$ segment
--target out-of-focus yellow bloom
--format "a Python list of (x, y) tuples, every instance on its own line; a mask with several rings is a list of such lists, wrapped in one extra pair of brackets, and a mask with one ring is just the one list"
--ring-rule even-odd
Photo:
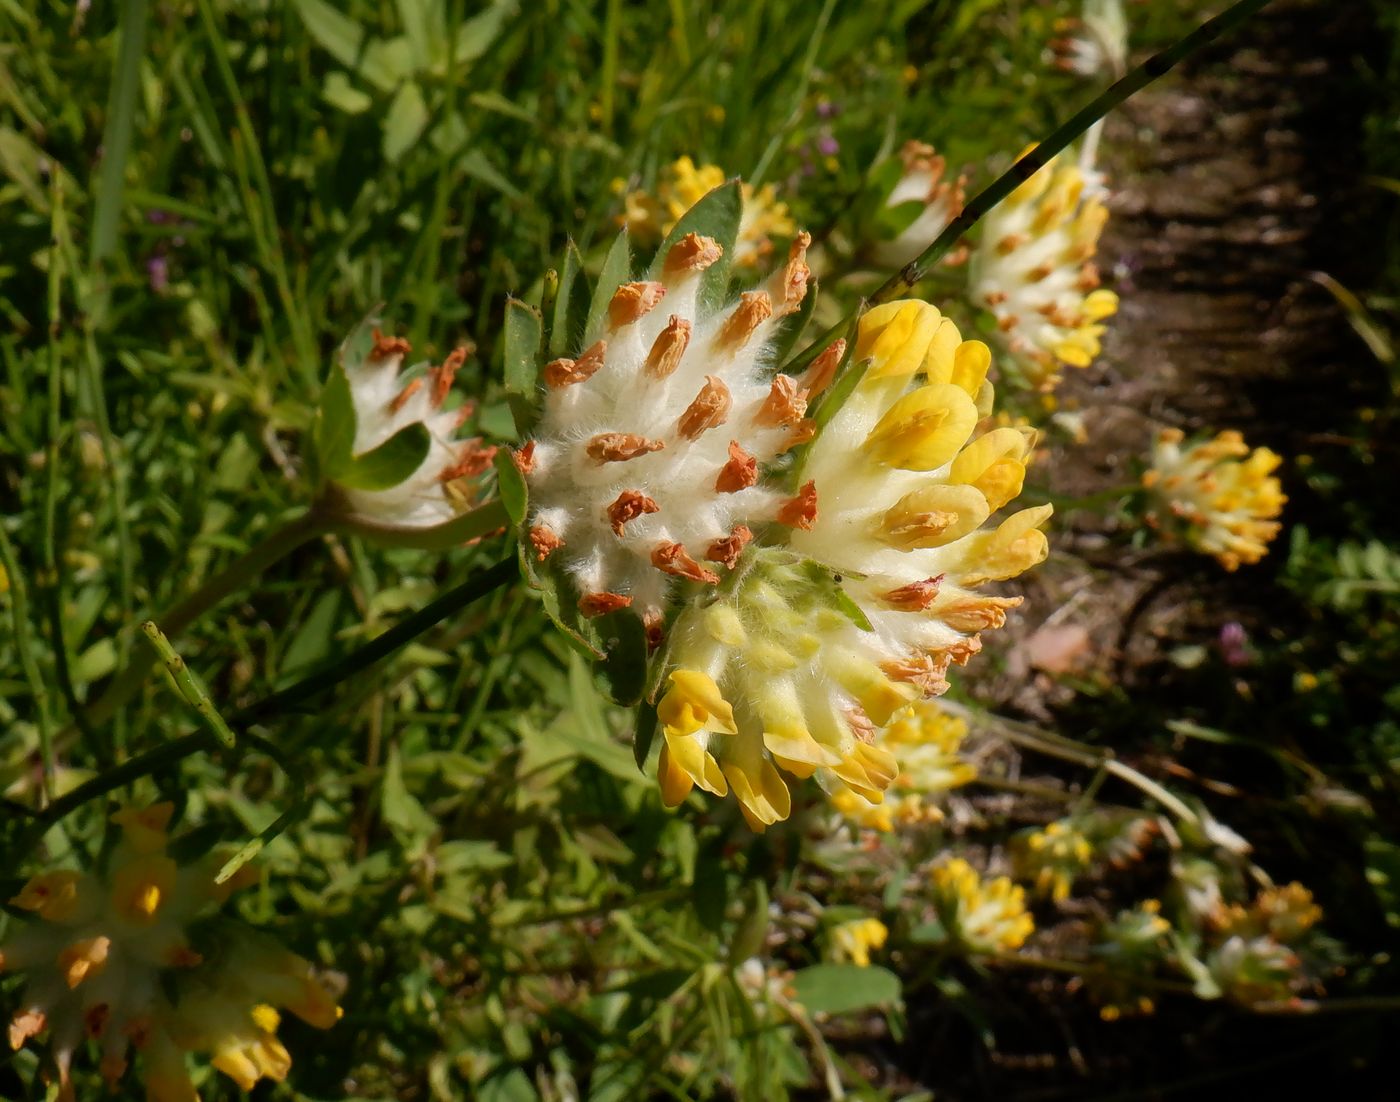
[[(112, 1085), (126, 1073), (131, 1047), (139, 1053), (147, 1097), (155, 1102), (197, 1102), (198, 1096), (185, 1063), (185, 1052), (205, 1052), (246, 1091), (262, 1077), (283, 1080), (292, 1061), (275, 1035), (279, 1006), (324, 1029), (339, 1017), (334, 1000), (307, 962), (234, 922), (220, 923), (209, 916), (235, 889), (251, 880), (246, 867), (222, 886), (213, 882), (222, 859), (216, 855), (183, 867), (166, 854), (172, 804), (121, 810), (112, 817), (122, 828), (122, 841), (112, 853), (107, 873), (52, 871), (33, 876), (9, 902), (33, 915), (0, 946), (0, 969), (27, 973), (20, 1005), (8, 1028), (11, 1046), (18, 1050), (29, 1038), (47, 1033), (60, 1078), (60, 1099), (73, 1100), (70, 1071), (73, 1054), (88, 1037), (99, 1043), (101, 1075)], [(196, 921), (203, 932), (199, 951), (190, 940)]]
[(1153, 494), (1154, 506), (1145, 519), (1168, 538), (1180, 538), (1216, 559), (1229, 571), (1260, 561), (1268, 551), (1268, 544), (1282, 528), (1277, 518), (1287, 500), (1274, 473), (1282, 458), (1265, 446), (1251, 450), (1237, 431), (1221, 431), (1214, 439), (1182, 447), (1184, 434), (1175, 428), (1159, 432), (1152, 456), (1152, 466), (1143, 476), (1143, 485)]
[(968, 731), (965, 721), (946, 712), (935, 700), (919, 701), (897, 715), (882, 733), (882, 741), (896, 756), (901, 768), (882, 802), (876, 803), (845, 787), (831, 794), (832, 803), (847, 819), (861, 827), (888, 833), (898, 825), (911, 825), (938, 821), (943, 816), (937, 802), (939, 795), (976, 779), (976, 768), (959, 756), (959, 749)]
[(993, 953), (1014, 951), (1022, 945), (1034, 930), (1034, 921), (1026, 909), (1024, 889), (1003, 876), (985, 882), (965, 859), (953, 858), (935, 867), (931, 874), (934, 901), (939, 917), (952, 940), (973, 952)]
[[(622, 220), (633, 237), (642, 242), (657, 242), (664, 238), (684, 214), (709, 192), (723, 184), (726, 178), (723, 168), (714, 164), (696, 165), (690, 156), (683, 156), (662, 170), (654, 194), (643, 190), (632, 191), (625, 196)], [(774, 241), (793, 237), (798, 230), (785, 204), (778, 199), (774, 185), (768, 184), (756, 189), (746, 183), (742, 185), (742, 215), (733, 262), (742, 267), (754, 268), (764, 263), (774, 250)]]
[(862, 317), (855, 356), (865, 368), (862, 380), (811, 447), (800, 475), (802, 490), (778, 515), (786, 537), (749, 553), (708, 605), (687, 610), (676, 622), (670, 657), (676, 671), (659, 709), (679, 718), (701, 681), (675, 679), (701, 673), (733, 711), (733, 727), (685, 731), (686, 723), (664, 719), (663, 790), (672, 804), (694, 784), (716, 793), (733, 788), (751, 825), (763, 826), (788, 816), (791, 798), (778, 768), (801, 779), (816, 774), (827, 791), (854, 793), (876, 804), (900, 771), (893, 746), (878, 733), (908, 705), (947, 690), (946, 671), (980, 650), (979, 631), (998, 627), (1021, 599), (988, 597), (973, 591), (984, 582), (1011, 578), (1045, 558), (1047, 506), (1015, 512), (988, 531), (979, 528), (1018, 488), (1029, 441), (1015, 430), (995, 431), (988, 442), (972, 436), (981, 408), (990, 408), (989, 353), (981, 342), (963, 341), (956, 327), (925, 302), (907, 301), (878, 306)]
[(1119, 298), (1111, 291), (1099, 288), (1100, 278), (1093, 260), (1108, 213), (1097, 176), (1055, 157), (986, 216), (980, 240), (971, 257), (969, 285), (972, 300), (994, 314), (998, 339), (1028, 384), (1048, 391), (1058, 383), (1064, 366), (1087, 367), (1100, 352), (1105, 319), (1117, 312)]
[(1077, 826), (1073, 820), (1067, 819), (1049, 823), (1044, 828), (1031, 831), (1021, 837), (1015, 853), (1019, 874), (1034, 877), (1037, 890), (1060, 902), (1066, 899), (1076, 878), (1089, 869), (1094, 853), (1092, 842)]
[(883, 923), (873, 918), (863, 918), (840, 923), (831, 930), (831, 955), (835, 961), (848, 961), (862, 967), (869, 967), (871, 952), (881, 949), (887, 941), (889, 931)]

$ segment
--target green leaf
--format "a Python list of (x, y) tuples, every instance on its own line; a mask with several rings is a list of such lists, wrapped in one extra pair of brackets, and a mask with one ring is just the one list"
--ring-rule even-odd
[(322, 90), (322, 99), (334, 107), (349, 115), (361, 114), (372, 106), (373, 102), (371, 97), (353, 86), (345, 72), (338, 70), (328, 73), (324, 80)]
[(421, 90), (416, 82), (408, 81), (400, 86), (389, 107), (383, 123), (383, 154), (388, 163), (396, 163), (402, 155), (418, 141), (428, 123), (429, 113)]
[(1365, 876), (1381, 907), (1387, 924), (1393, 928), (1400, 929), (1400, 846), (1373, 836), (1366, 839), (1364, 847), (1366, 861)]
[(347, 377), (342, 366), (338, 363), (332, 367), (331, 374), (323, 390), (313, 429), (314, 444), (322, 476), (333, 479), (351, 462), (353, 442), (357, 426), (357, 418)]
[(506, 306), (503, 337), (504, 381), (519, 435), (523, 438), (527, 436), (536, 419), (538, 400), (537, 390), (543, 332), (543, 323), (539, 310), (517, 299), (508, 299)]
[(357, 64), (365, 34), (360, 24), (344, 14), (335, 6), (323, 0), (293, 0), (294, 5), (312, 39), (343, 65), (352, 68)]
[(459, 840), (442, 843), (434, 852), (434, 861), (439, 875), (448, 878), (470, 872), (495, 871), (515, 863), (512, 855), (502, 852), (494, 842), (475, 840)]
[(742, 199), (738, 180), (733, 180), (707, 193), (678, 221), (661, 245), (649, 269), (647, 278), (654, 281), (660, 278), (666, 255), (675, 242), (692, 232), (715, 239), (723, 250), (722, 258), (703, 273), (700, 296), (701, 313), (720, 308), (727, 296), (728, 283), (742, 212)]
[(461, 157), (458, 163), (459, 170), (497, 190), (514, 200), (521, 201), (527, 197), (491, 162), (482, 150), (474, 148), (470, 150)]
[(628, 235), (625, 229), (615, 239), (604, 260), (588, 312), (584, 330), (583, 346), (591, 344), (602, 332), (608, 306), (618, 287), (629, 280), (631, 275), (631, 259)]
[(896, 238), (911, 226), (926, 209), (926, 204), (919, 200), (910, 200), (891, 207), (882, 207), (875, 220), (876, 229), (880, 236), (888, 241)]
[(601, 670), (610, 698), (619, 705), (629, 706), (641, 700), (646, 683), (648, 666), (648, 648), (642, 619), (630, 609), (624, 609), (597, 620), (599, 633), (604, 637), (607, 654)]
[(381, 491), (401, 484), (418, 469), (427, 457), (431, 446), (431, 437), (425, 425), (414, 421), (368, 452), (354, 458), (334, 477), (337, 483), (348, 488), (369, 491)]
[(512, 525), (519, 526), (524, 520), (528, 510), (528, 488), (524, 478), (507, 449), (503, 448), (497, 452), (494, 463), (497, 474), (498, 493)]
[(564, 258), (558, 274), (558, 288), (549, 319), (548, 356), (552, 359), (564, 356), (579, 348), (583, 304), (587, 299), (586, 280), (579, 286), (583, 263), (575, 243), (571, 239), (566, 245)]
[(633, 756), (639, 770), (645, 771), (659, 729), (656, 707), (644, 698), (639, 704), (637, 709), (633, 740)]
[(418, 799), (410, 793), (404, 783), (402, 765), (398, 747), (393, 745), (389, 752), (381, 788), (381, 815), (401, 845), (408, 849), (415, 849), (436, 831), (437, 824)]
[(900, 1000), (901, 984), (898, 976), (887, 969), (877, 966), (862, 967), (854, 964), (818, 964), (796, 972), (792, 984), (797, 1002), (812, 1013), (842, 1014), (874, 1007), (892, 1006)]
[(478, 58), (485, 53), (507, 22), (518, 13), (519, 7), (517, 0), (497, 0), (488, 9), (462, 22), (458, 27), (454, 51), (454, 64), (460, 65)]

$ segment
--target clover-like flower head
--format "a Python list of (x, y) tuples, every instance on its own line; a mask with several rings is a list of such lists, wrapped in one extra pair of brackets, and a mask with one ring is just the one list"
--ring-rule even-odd
[(344, 343), (323, 397), (316, 432), (320, 460), (336, 510), (348, 523), (371, 534), (403, 538), (448, 524), (473, 505), (479, 494), (482, 475), (491, 468), (496, 448), (482, 443), (481, 438), (458, 439), (459, 431), (474, 413), (474, 402), (452, 403), (454, 377), (470, 356), (468, 347), (457, 347), (438, 365), (419, 363), (405, 371), (405, 362), (411, 351), (408, 340), (389, 336), (368, 324), (360, 326)]
[(952, 942), (973, 953), (996, 953), (1013, 951), (1021, 947), (1034, 930), (1034, 921), (1026, 909), (1024, 889), (1005, 876), (983, 881), (972, 864), (961, 858), (952, 858), (936, 866), (931, 872), (932, 894), (938, 917)]
[(888, 832), (898, 827), (941, 821), (940, 795), (977, 779), (977, 769), (958, 752), (968, 732), (966, 721), (948, 712), (936, 700), (922, 700), (903, 711), (881, 732), (881, 742), (896, 755), (900, 770), (881, 802), (876, 803), (846, 787), (832, 793), (831, 802), (849, 821), (862, 828)]
[(1153, 450), (1151, 467), (1143, 476), (1143, 484), (1153, 497), (1153, 507), (1145, 519), (1168, 538), (1179, 538), (1215, 558), (1229, 571), (1260, 561), (1282, 526), (1276, 519), (1287, 500), (1274, 473), (1283, 460), (1265, 446), (1251, 450), (1237, 431), (1221, 431), (1214, 439), (1183, 446), (1184, 434), (1175, 428), (1160, 432)]
[(251, 877), (247, 866), (224, 884), (215, 884), (216, 858), (182, 865), (167, 853), (167, 826), (173, 805), (165, 803), (116, 813), (123, 835), (104, 873), (55, 870), (33, 876), (9, 903), (31, 915), (0, 947), (0, 968), (27, 974), (20, 1005), (9, 1026), (9, 1045), (17, 1050), (31, 1038), (45, 1033), (59, 1073), (60, 1098), (72, 1099), (71, 1062), (86, 1038), (98, 1042), (101, 1076), (113, 1084), (126, 1072), (132, 1049), (138, 1055), (148, 1096), (156, 1102), (196, 1102), (197, 1097), (183, 1054), (205, 1052), (247, 1090), (261, 1077), (284, 1079), (291, 1059), (276, 1038), (277, 1007), (289, 1009), (320, 1029), (331, 1026), (338, 1015), (336, 1004), (306, 961), (232, 923), (211, 924), (210, 917), (230, 894)]
[(832, 928), (830, 934), (830, 948), (832, 959), (839, 962), (850, 962), (862, 967), (869, 967), (871, 952), (882, 949), (888, 937), (888, 928), (878, 919), (868, 917), (841, 922)]
[(1078, 166), (1055, 157), (987, 215), (969, 267), (969, 291), (974, 303), (989, 310), (997, 321), (997, 339), (1028, 384), (1047, 391), (1060, 380), (1063, 366), (1086, 367), (1099, 355), (1105, 319), (1118, 311), (1118, 298), (1113, 292), (1099, 287), (1100, 277), (1093, 260), (1108, 215), (1103, 189)]
[[(928, 144), (912, 140), (903, 145), (897, 158), (902, 169), (885, 198), (879, 221), (892, 221), (893, 234), (872, 246), (871, 257), (876, 263), (889, 267), (901, 267), (913, 260), (963, 211), (966, 177), (948, 178), (946, 160)], [(966, 259), (966, 250), (956, 250), (943, 261), (946, 265)]]

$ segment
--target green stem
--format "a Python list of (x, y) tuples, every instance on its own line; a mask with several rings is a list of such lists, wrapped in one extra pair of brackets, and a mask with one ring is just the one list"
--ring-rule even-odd
[(444, 594), (417, 612), (407, 617), (367, 644), (352, 652), (326, 670), (312, 675), (251, 705), (234, 715), (236, 721), (249, 722), (277, 713), (290, 705), (302, 707), (312, 698), (360, 673), (483, 596), (518, 577), (518, 566), (514, 557), (509, 557)]
[(48, 693), (35, 659), (35, 648), (29, 634), (30, 627), (26, 584), (12, 546), (2, 526), (0, 526), (0, 569), (7, 575), (10, 593), (13, 637), (25, 678), (28, 682), (36, 713), (40, 747), (42, 800), (46, 803), (51, 796), (54, 765), (52, 743), (52, 729)]
[(236, 736), (224, 721), (180, 655), (174, 650), (169, 641), (154, 622), (146, 621), (140, 627), (158, 656), (166, 665), (177, 690), (186, 702), (191, 705), (207, 727), (226, 748), (232, 749), (236, 743)]
[[(277, 529), (179, 603), (156, 618), (168, 636), (178, 638), (193, 622), (239, 590), (269, 567), (307, 542), (334, 529), (334, 524), (314, 506)], [(88, 720), (95, 726), (104, 723), (141, 688), (154, 657), (141, 653), (112, 681), (100, 697), (87, 711)]]
[[(961, 212), (920, 255), (885, 281), (867, 301), (871, 305), (886, 302), (918, 284), (930, 270), (981, 218), (1105, 115), (1178, 64), (1183, 59), (1217, 39), (1262, 9), (1270, 0), (1238, 0), (1235, 4), (1129, 72), (1069, 119), (968, 202)], [(809, 362), (849, 326), (851, 318), (849, 313), (800, 352), (785, 370), (796, 371)]]

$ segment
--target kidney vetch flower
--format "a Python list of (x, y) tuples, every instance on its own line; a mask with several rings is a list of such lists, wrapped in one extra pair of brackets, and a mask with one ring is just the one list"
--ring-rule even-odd
[(1152, 454), (1152, 464), (1141, 480), (1154, 499), (1154, 506), (1146, 515), (1147, 523), (1169, 538), (1179, 537), (1205, 553), (1212, 555), (1229, 571), (1260, 561), (1282, 525), (1276, 520), (1287, 500), (1274, 473), (1282, 459), (1265, 446), (1251, 450), (1237, 431), (1223, 431), (1213, 439), (1183, 447), (1184, 433), (1174, 428), (1159, 432)]
[(972, 255), (969, 271), (969, 292), (974, 303), (989, 310), (996, 319), (998, 340), (1029, 385), (1048, 391), (1060, 380), (1062, 366), (1087, 367), (1100, 352), (1104, 320), (1118, 310), (1118, 298), (1113, 292), (1099, 287), (1100, 277), (1093, 260), (1108, 215), (1103, 190), (1079, 165), (1053, 158), (985, 217), (980, 240)]

